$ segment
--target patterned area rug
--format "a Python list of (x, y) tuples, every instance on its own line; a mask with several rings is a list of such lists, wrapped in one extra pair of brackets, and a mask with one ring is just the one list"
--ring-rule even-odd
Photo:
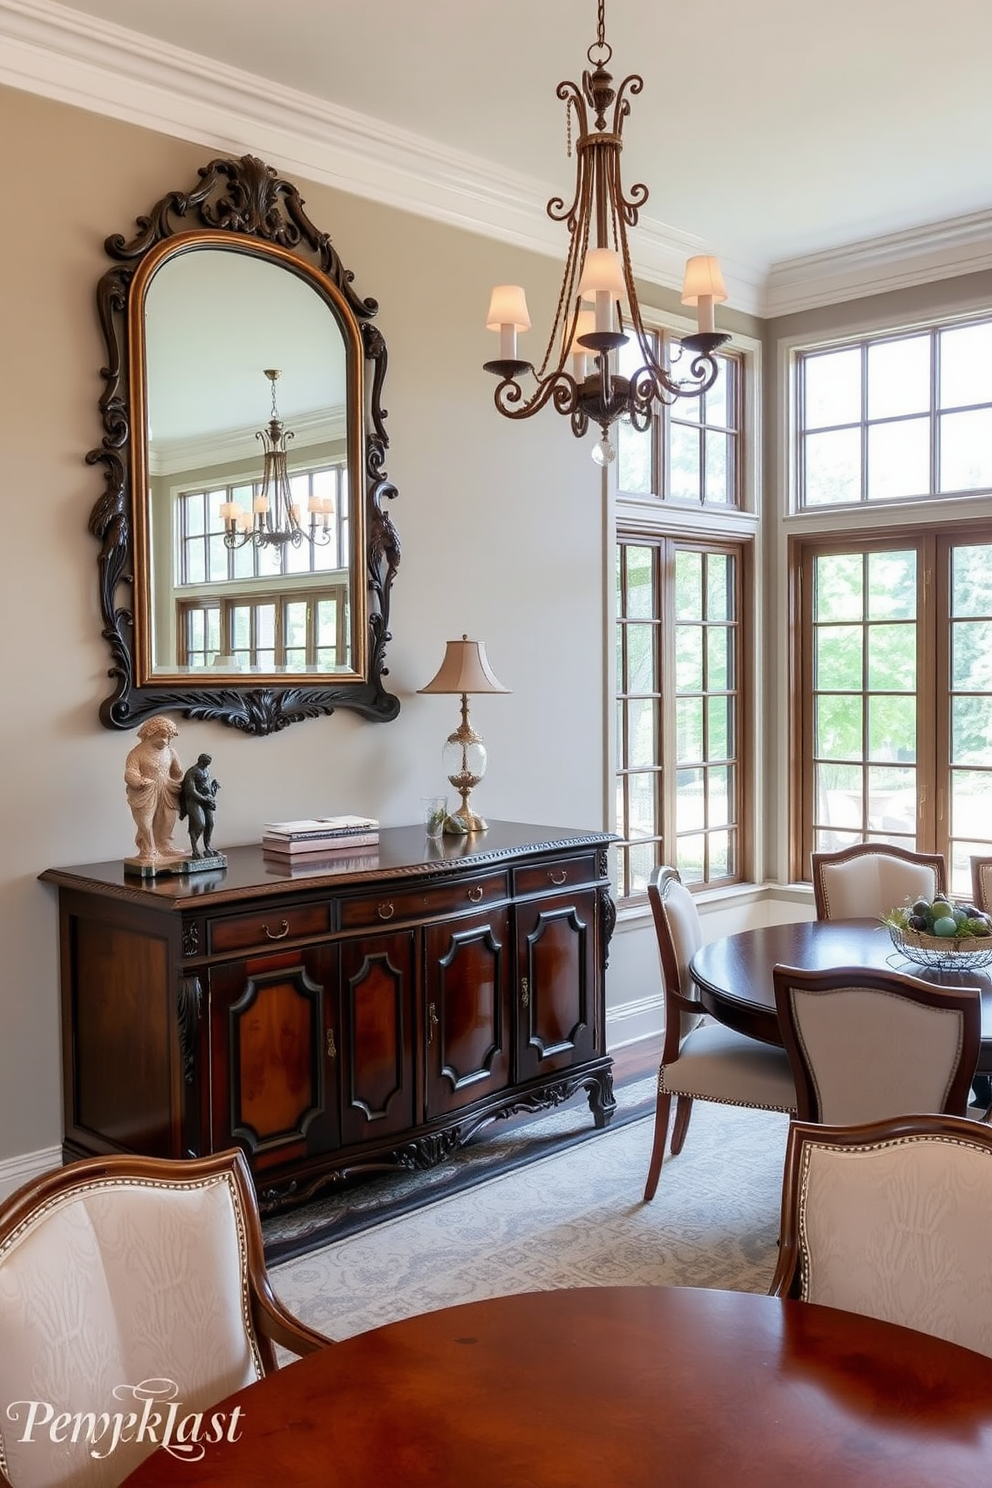
[[(415, 1172), (393, 1171), (357, 1182), (297, 1209), (263, 1220), (267, 1263), (271, 1264), (290, 1259), (333, 1241), (344, 1239), (382, 1221), (410, 1213), (430, 1203), (472, 1187), (488, 1179), (605, 1134), (595, 1128), (586, 1098), (576, 1096), (565, 1106), (510, 1127), (496, 1121), (433, 1169)], [(656, 1079), (655, 1074), (615, 1089), (616, 1108), (609, 1130), (654, 1114)]]
[(310, 1325), (337, 1339), (417, 1313), (498, 1294), (562, 1287), (621, 1284), (686, 1285), (766, 1292), (774, 1271), (787, 1117), (700, 1102), (694, 1109), (685, 1148), (678, 1158), (666, 1158), (657, 1194), (651, 1205), (641, 1201), (653, 1133), (650, 1120), (633, 1120), (448, 1197), (272, 1268), (272, 1282), (285, 1304)]

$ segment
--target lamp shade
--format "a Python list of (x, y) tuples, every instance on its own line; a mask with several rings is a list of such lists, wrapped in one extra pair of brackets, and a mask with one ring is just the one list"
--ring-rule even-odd
[(623, 271), (618, 253), (609, 248), (595, 248), (587, 251), (578, 290), (580, 297), (600, 292), (608, 293), (615, 300), (624, 299), (626, 292)]
[(587, 348), (579, 343), (579, 338), (594, 332), (595, 328), (595, 313), (588, 309), (581, 309), (577, 315), (575, 330), (567, 355), (572, 356), (587, 354)]
[(471, 640), (464, 634), (460, 640), (448, 640), (441, 666), (430, 682), (417, 691), (422, 694), (437, 693), (463, 694), (508, 693), (510, 689), (505, 688), (494, 675), (488, 660), (484, 642)]
[(692, 257), (686, 263), (681, 302), (687, 305), (697, 305), (700, 297), (705, 296), (717, 303), (725, 302), (728, 298), (723, 279), (718, 258), (713, 256), (701, 255)]
[(511, 285), (498, 285), (493, 288), (489, 308), (486, 319), (486, 328), (497, 332), (504, 326), (512, 326), (519, 331), (525, 331), (532, 328), (524, 290), (521, 286)]

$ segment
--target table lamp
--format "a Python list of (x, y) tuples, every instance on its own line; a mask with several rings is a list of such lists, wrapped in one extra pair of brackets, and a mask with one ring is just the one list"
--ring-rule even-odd
[(461, 807), (445, 819), (444, 833), (461, 834), (486, 830), (487, 822), (470, 809), (469, 802), (471, 791), (484, 777), (487, 761), (487, 752), (480, 737), (469, 721), (468, 694), (510, 692), (496, 678), (489, 664), (484, 642), (471, 640), (464, 633), (461, 640), (448, 640), (441, 666), (432, 680), (418, 691), (423, 694), (442, 693), (461, 695), (461, 724), (448, 737), (442, 752), (443, 766), (450, 782), (461, 795)]

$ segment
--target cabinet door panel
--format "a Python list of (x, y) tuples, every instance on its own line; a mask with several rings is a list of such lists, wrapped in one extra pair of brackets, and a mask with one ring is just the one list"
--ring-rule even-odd
[(337, 1075), (332, 1042), (325, 1033), (325, 1000), (333, 1001), (332, 953), (323, 948), (296, 955), (262, 957), (211, 970), (211, 995), (214, 1149), (235, 1143), (245, 1147), (256, 1169), (329, 1149), (338, 1143), (336, 1084)]
[(341, 992), (342, 1140), (347, 1145), (406, 1130), (414, 1123), (414, 1099), (412, 1029), (414, 982), (413, 931), (368, 937), (341, 945)]
[(511, 1034), (508, 1013), (507, 969), (508, 913), (504, 910), (464, 923), (429, 926), (425, 932), (427, 1026), (426, 1031), (426, 1114), (428, 1118), (470, 1103), (504, 1087), (509, 1083)]
[(517, 1078), (526, 1079), (580, 1062), (597, 1053), (597, 1031), (595, 1014), (596, 892), (592, 891), (521, 905), (518, 911), (519, 939), (519, 984), (518, 999), (520, 1038)]

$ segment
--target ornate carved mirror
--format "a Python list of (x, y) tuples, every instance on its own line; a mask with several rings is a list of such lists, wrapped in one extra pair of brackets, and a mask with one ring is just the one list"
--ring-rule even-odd
[(374, 300), (359, 298), (328, 237), (309, 222), (297, 189), (259, 159), (212, 160), (192, 193), (171, 193), (156, 204), (131, 241), (111, 236), (105, 248), (115, 262), (98, 283), (98, 308), (108, 350), (100, 406), (105, 438), (86, 458), (105, 468), (106, 489), (91, 513), (90, 528), (100, 540), (99, 593), (115, 688), (99, 713), (107, 728), (132, 728), (152, 713), (173, 710), (262, 734), (344, 706), (380, 722), (396, 717), (400, 703), (383, 688), (391, 586), (399, 561), (399, 542), (383, 502), (397, 494), (382, 467), (387, 441), (381, 397), (387, 358)]

